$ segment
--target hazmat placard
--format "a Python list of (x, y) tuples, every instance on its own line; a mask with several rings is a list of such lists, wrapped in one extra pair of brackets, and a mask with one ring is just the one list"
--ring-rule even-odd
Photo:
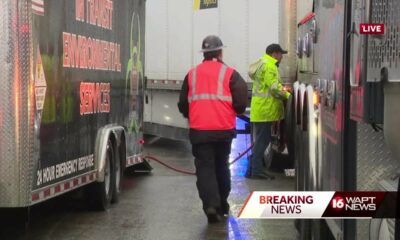
[(46, 84), (45, 76), (40, 52), (39, 47), (37, 49), (37, 59), (36, 63), (35, 80), (35, 95), (36, 109), (39, 111), (43, 110), (44, 103), (47, 85)]
[(199, 10), (203, 9), (216, 8), (218, 7), (218, 0), (194, 0), (194, 10)]

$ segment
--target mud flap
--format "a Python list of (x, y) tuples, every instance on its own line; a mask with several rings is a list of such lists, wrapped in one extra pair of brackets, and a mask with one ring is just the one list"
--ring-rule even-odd
[(150, 164), (146, 159), (143, 159), (143, 162), (135, 165), (129, 168), (133, 171), (136, 172), (150, 173), (148, 172), (150, 172), (154, 169), (153, 168)]
[(10, 233), (16, 231), (24, 233), (28, 228), (30, 221), (30, 207), (19, 207), (17, 208), (0, 208), (0, 224), (4, 227), (3, 232), (1, 232), (0, 236), (5, 233), (10, 232)]

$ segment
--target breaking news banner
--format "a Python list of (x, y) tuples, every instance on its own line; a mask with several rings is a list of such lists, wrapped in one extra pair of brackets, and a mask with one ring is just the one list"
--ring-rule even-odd
[(238, 215), (239, 218), (266, 219), (287, 218), (308, 219), (333, 218), (351, 218), (355, 219), (362, 218), (393, 218), (400, 217), (398, 206), (400, 207), (400, 199), (397, 198), (397, 192), (336, 192), (332, 191), (318, 192), (266, 192), (256, 191), (251, 193)]

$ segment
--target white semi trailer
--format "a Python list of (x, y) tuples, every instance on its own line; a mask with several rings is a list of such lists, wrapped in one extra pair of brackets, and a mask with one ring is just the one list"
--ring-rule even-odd
[(187, 139), (188, 124), (178, 111), (177, 104), (181, 85), (187, 72), (202, 61), (202, 55), (200, 51), (202, 39), (206, 36), (212, 34), (220, 36), (226, 46), (224, 50), (224, 62), (234, 68), (251, 84), (247, 74), (248, 65), (263, 54), (267, 45), (271, 43), (278, 42), (279, 2), (272, 0), (253, 0), (249, 1), (237, 0), (204, 1), (182, 0), (167, 1), (162, 0), (146, 0), (146, 42), (145, 69), (147, 80), (145, 99), (144, 126), (144, 133), (180, 140)]

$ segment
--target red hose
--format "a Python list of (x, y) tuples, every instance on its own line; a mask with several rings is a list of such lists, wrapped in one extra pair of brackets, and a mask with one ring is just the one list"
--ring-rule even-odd
[[(151, 160), (152, 160), (174, 171), (185, 174), (190, 175), (195, 175), (195, 172), (192, 172), (184, 169), (180, 169), (174, 166), (168, 164), (156, 158), (148, 155), (149, 156), (145, 156), (144, 159)], [(231, 165), (238, 161), (240, 159), (247, 153), (252, 149), (253, 145), (252, 145), (246, 149), (246, 150), (233, 160), (234, 161), (229, 162), (229, 165)]]
[(168, 168), (177, 172), (179, 172), (185, 174), (191, 175), (195, 175), (195, 172), (191, 172), (187, 170), (180, 169), (171, 165), (169, 165), (158, 159), (154, 157), (150, 156), (145, 156), (144, 159), (149, 159), (159, 163), (160, 164)]
[(238, 161), (240, 159), (246, 154), (253, 148), (253, 144), (251, 144), (250, 147), (249, 147), (242, 153), (232, 161), (228, 164), (231, 165)]

